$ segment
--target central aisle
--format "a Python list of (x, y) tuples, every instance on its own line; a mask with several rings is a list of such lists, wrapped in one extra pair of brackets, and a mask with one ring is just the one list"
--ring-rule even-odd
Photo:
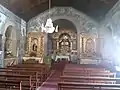
[(53, 71), (46, 81), (47, 82), (44, 82), (40, 88), (37, 90), (57, 90), (57, 84), (60, 80), (60, 77), (59, 79), (61, 72), (59, 71)]
[(51, 67), (53, 67), (53, 70), (51, 74), (48, 78), (37, 90), (58, 90), (57, 85), (57, 84), (60, 80), (60, 76), (62, 71), (63, 71), (64, 67), (65, 66), (67, 62), (65, 61), (60, 61), (59, 63), (55, 64)]

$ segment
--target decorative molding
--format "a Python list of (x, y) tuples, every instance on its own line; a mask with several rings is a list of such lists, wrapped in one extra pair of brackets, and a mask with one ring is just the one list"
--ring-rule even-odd
[[(62, 20), (62, 18), (65, 19), (71, 19), (72, 22), (74, 22), (72, 23), (76, 25), (77, 29), (80, 29), (76, 31), (80, 31), (81, 28), (81, 31), (84, 27), (86, 29), (97, 28), (98, 26), (98, 22), (94, 21), (94, 20), (83, 13), (78, 11), (75, 9), (71, 7), (55, 7), (51, 9), (50, 10), (50, 17), (51, 17), (53, 21), (59, 19), (60, 16)], [(44, 12), (35, 17), (28, 21), (28, 26), (27, 26), (29, 31), (31, 31), (35, 28), (32, 27), (40, 27), (43, 22), (44, 24), (49, 17), (49, 13), (48, 10)], [(88, 25), (88, 27), (83, 26), (87, 23)]]
[[(17, 59), (21, 60), (22, 55), (21, 54), (23, 49), (24, 48), (20, 46), (24, 43), (22, 43), (23, 41), (23, 39), (21, 39), (21, 34), (20, 34), (22, 29), (24, 28), (26, 32), (26, 22), (22, 19), (17, 16), (7, 9), (1, 5), (0, 6), (0, 13), (1, 13), (7, 18), (3, 21), (5, 22), (2, 22), (2, 26), (0, 28), (1, 33), (2, 31), (3, 37), (3, 42), (2, 40), (3, 44), (2, 43), (3, 47), (2, 45), (4, 51), (5, 36), (3, 35), (5, 35), (5, 31), (8, 26), (11, 25), (15, 28), (16, 32), (17, 39), (16, 37), (17, 40), (17, 43), (20, 43), (16, 45), (18, 46), (16, 46), (18, 50), (18, 58)], [(2, 60), (4, 59), (3, 57)], [(4, 55), (3, 56), (4, 58)]]

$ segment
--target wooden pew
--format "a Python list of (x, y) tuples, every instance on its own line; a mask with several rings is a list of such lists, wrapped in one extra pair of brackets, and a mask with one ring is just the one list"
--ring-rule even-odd
[(25, 70), (27, 71), (21, 70), (16, 70), (6, 69), (2, 68), (4, 69), (0, 70), (0, 73), (6, 74), (19, 75), (27, 75), (32, 76), (32, 81), (36, 82), (36, 88), (38, 88), (39, 84), (42, 83), (41, 79), (38, 78), (40, 74), (38, 72), (34, 71), (29, 71)]
[(66, 71), (68, 72), (64, 72), (63, 75), (67, 75), (70, 76), (68, 75), (73, 76), (91, 76), (104, 77), (115, 77), (116, 74), (114, 73), (109, 72), (111, 73), (109, 73), (103, 72), (102, 74), (101, 72), (95, 73), (91, 72), (93, 73), (89, 72), (90, 73), (86, 72), (88, 73), (81, 72), (77, 72), (77, 73), (70, 71)]
[(103, 71), (110, 72), (110, 70), (106, 70), (105, 68), (89, 68), (85, 67), (87, 68), (65, 68), (64, 71), (72, 70), (79, 71), (97, 71), (95, 70)]
[(93, 76), (106, 77), (115, 77), (116, 75), (116, 73), (112, 73), (108, 70), (106, 70), (103, 68), (98, 69), (100, 68), (87, 68), (89, 67), (84, 68), (80, 68), (76, 67), (78, 68), (67, 68), (66, 70), (66, 67), (63, 71), (62, 75), (66, 75), (79, 76)]
[[(43, 83), (43, 80), (44, 82), (47, 78), (49, 72), (48, 65), (42, 64), (18, 64), (20, 65), (8, 66), (7, 68), (3, 68), (7, 70), (17, 71), (21, 72), (20, 71), (35, 71), (40, 73), (41, 74), (37, 77), (40, 79), (39, 82), (40, 80), (39, 84)], [(36, 86), (38, 86), (37, 83)], [(22, 72), (22, 73), (23, 73), (24, 72)]]
[(61, 81), (68, 82), (79, 82), (92, 83), (103, 83), (101, 84), (106, 83), (107, 85), (107, 83), (111, 84), (115, 84), (117, 82), (115, 81), (120, 81), (120, 78), (116, 78), (102, 77), (93, 77), (89, 76), (91, 77), (87, 76), (89, 77), (85, 76), (60, 76)]
[(14, 75), (10, 74), (12, 75), (8, 74), (0, 74), (0, 80), (7, 80), (18, 81), (22, 81), (22, 86), (23, 90), (26, 89), (31, 90), (35, 88), (34, 85), (35, 84), (37, 84), (33, 81), (32, 80), (32, 76), (24, 75)]
[(43, 69), (49, 71), (49, 66), (45, 64), (40, 64), (36, 63), (38, 64), (21, 64), (12, 66), (8, 66), (8, 68), (13, 67), (20, 67), (18, 68), (23, 67), (27, 67), (27, 68), (31, 67), (35, 67)]
[(34, 64), (20, 64), (12, 66), (7, 66), (10, 67), (29, 67), (27, 68), (31, 67), (34, 67), (41, 68), (45, 70), (48, 70), (49, 72), (49, 66), (45, 64), (41, 64), (38, 63)]
[(9, 68), (3, 68), (5, 69), (16, 70), (29, 71), (35, 71), (40, 73), (41, 74), (37, 77), (39, 77), (41, 81), (45, 81), (47, 78), (48, 73), (43, 70), (40, 68), (33, 67), (35, 68), (29, 67), (30, 68), (24, 67), (19, 67), (21, 68), (17, 67), (11, 67)]
[(17, 81), (7, 80), (0, 80), (0, 89), (3, 90), (7, 89), (8, 90), (8, 89), (13, 90), (22, 90), (22, 82), (21, 81)]
[(90, 68), (101, 69), (105, 69), (105, 67), (100, 65), (94, 65), (86, 64), (88, 65), (75, 64), (66, 64), (64, 69), (71, 68)]
[(94, 70), (105, 71), (110, 71), (105, 69), (99, 68), (101, 69), (97, 68), (65, 68), (64, 71), (72, 70), (79, 71), (85, 71), (89, 70), (94, 71)]
[(108, 84), (94, 83), (85, 83), (71, 82), (59, 82), (58, 85), (58, 90), (64, 90), (62, 89), (67, 90), (72, 90), (70, 89), (79, 90), (120, 90), (120, 84)]
[(43, 74), (44, 72), (44, 78), (47, 78), (50, 73), (50, 69), (49, 69), (48, 65), (42, 64), (22, 64), (18, 65), (10, 66), (7, 68), (13, 68), (11, 69), (16, 68), (31, 68), (31, 69), (35, 68), (37, 71), (39, 68), (39, 72), (40, 70)]
[(71, 73), (69, 72), (78, 73), (83, 73), (87, 74), (92, 73), (112, 73), (109, 71), (105, 71), (93, 70), (79, 70), (81, 71), (73, 70), (68, 70), (66, 71), (67, 70), (63, 71), (63, 75), (65, 73)]
[[(104, 69), (106, 68), (102, 68), (98, 66), (99, 67), (95, 66), (96, 67), (92, 66), (82, 65), (84, 66), (76, 65), (69, 64), (67, 65), (66, 65), (63, 71), (63, 75), (62, 73), (63, 76), (60, 77), (63, 82), (58, 83), (58, 89), (61, 90), (63, 88), (67, 90), (75, 89), (79, 90), (77, 89), (81, 90), (85, 89), (86, 90), (94, 90), (92, 89), (99, 90), (120, 90), (120, 84), (119, 86), (115, 86), (118, 85), (114, 83), (118, 80), (120, 80), (119, 78), (115, 78), (115, 75), (117, 74), (110, 72), (111, 71)], [(97, 84), (97, 88), (96, 86)], [(101, 85), (103, 86), (100, 86)], [(106, 87), (108, 88), (105, 88)]]
[(67, 67), (64, 68), (64, 71), (79, 71), (77, 72), (81, 71), (80, 72), (84, 71), (85, 72), (90, 71), (94, 72), (92, 71), (100, 71), (109, 72), (111, 71), (104, 69), (106, 68), (99, 68), (89, 67), (85, 66), (87, 67), (82, 67), (79, 65), (80, 66), (75, 66), (71, 64), (69, 67), (69, 64), (65, 66)]
[(6, 68), (12, 68), (10, 67), (14, 68), (12, 67), (21, 68), (21, 67), (24, 68), (39, 68), (45, 72), (48, 72), (49, 71), (49, 67), (47, 65), (37, 64), (32, 64), (34, 65), (30, 64), (19, 64), (21, 65), (10, 66)]

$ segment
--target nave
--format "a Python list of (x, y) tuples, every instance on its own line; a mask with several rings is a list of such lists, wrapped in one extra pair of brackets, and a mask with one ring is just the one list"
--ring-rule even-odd
[(119, 58), (120, 48), (120, 12), (120, 0), (0, 0), (0, 90), (120, 90), (120, 62)]

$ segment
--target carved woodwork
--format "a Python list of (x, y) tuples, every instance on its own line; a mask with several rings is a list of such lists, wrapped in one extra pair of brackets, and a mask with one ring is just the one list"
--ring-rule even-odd
[(77, 50), (77, 40), (76, 36), (77, 38), (76, 32), (75, 32), (71, 30), (62, 29), (61, 31), (60, 29), (58, 33), (53, 33), (52, 35), (53, 49), (54, 52), (57, 52), (57, 54), (71, 54), (72, 50)]
[(26, 55), (32, 57), (30, 56), (39, 57), (43, 57), (44, 55), (44, 34), (41, 32), (31, 32), (28, 34), (27, 43), (27, 51)]
[(96, 36), (92, 35), (81, 35), (80, 40), (81, 44), (80, 42), (81, 47), (80, 45), (81, 49), (82, 58), (83, 57), (96, 57), (98, 52), (97, 51), (98, 46), (97, 48), (97, 41), (98, 43), (97, 39), (98, 40)]

